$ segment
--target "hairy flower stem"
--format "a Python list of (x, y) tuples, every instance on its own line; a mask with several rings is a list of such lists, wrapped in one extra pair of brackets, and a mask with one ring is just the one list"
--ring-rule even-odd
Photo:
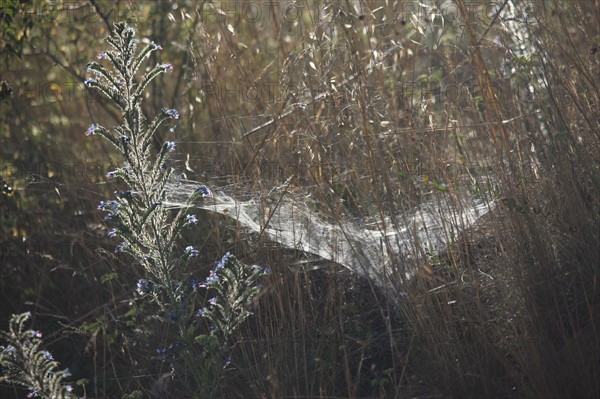
[[(257, 279), (266, 273), (266, 269), (256, 267), (250, 270), (228, 253), (220, 261), (204, 284), (186, 282), (186, 268), (199, 251), (188, 245), (183, 252), (176, 245), (184, 227), (197, 222), (196, 216), (188, 214), (189, 206), (184, 207), (173, 217), (170, 209), (162, 206), (168, 194), (165, 187), (173, 178), (173, 170), (166, 163), (176, 144), (167, 140), (156, 154), (151, 152), (153, 135), (167, 119), (179, 119), (179, 113), (172, 109), (164, 109), (151, 121), (142, 113), (143, 90), (150, 82), (161, 74), (172, 69), (172, 65), (158, 65), (134, 79), (143, 60), (152, 52), (161, 48), (152, 42), (137, 54), (133, 29), (124, 24), (116, 24), (113, 33), (107, 40), (114, 50), (101, 53), (100, 59), (108, 60), (112, 66), (112, 71), (97, 63), (88, 63), (88, 70), (96, 75), (99, 80), (87, 79), (85, 84), (97, 89), (112, 100), (122, 113), (122, 124), (109, 129), (93, 124), (85, 134), (99, 134), (109, 141), (122, 153), (124, 165), (108, 175), (119, 178), (129, 187), (129, 191), (117, 195), (118, 199), (100, 203), (100, 208), (110, 213), (106, 220), (117, 225), (109, 235), (121, 237), (124, 241), (118, 248), (128, 253), (143, 267), (146, 277), (138, 281), (137, 291), (143, 297), (148, 299), (160, 309), (159, 319), (166, 323), (168, 339), (174, 339), (167, 348), (158, 348), (157, 353), (164, 358), (169, 356), (173, 368), (188, 374), (203, 397), (217, 395), (221, 381), (220, 377), (229, 365), (230, 350), (234, 347), (231, 337), (245, 319), (252, 314), (245, 308), (258, 291)], [(205, 288), (214, 294), (207, 307), (202, 307), (194, 318), (194, 304), (206, 299), (198, 294), (199, 288)], [(202, 185), (188, 198), (186, 204), (192, 205), (197, 197), (210, 195), (209, 189)], [(208, 334), (200, 333), (208, 327)]]

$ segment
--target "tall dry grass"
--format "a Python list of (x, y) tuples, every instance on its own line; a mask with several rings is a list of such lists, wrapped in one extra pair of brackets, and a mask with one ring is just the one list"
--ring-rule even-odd
[[(414, 248), (410, 256), (390, 257), (390, 284), (399, 288), (395, 296), (384, 295), (379, 288), (335, 264), (320, 262), (298, 265), (306, 256), (247, 235), (235, 224), (208, 214), (196, 237), (201, 237), (201, 271), (228, 250), (274, 270), (268, 287), (253, 306), (254, 316), (239, 335), (223, 397), (598, 397), (600, 393), (599, 291), (600, 129), (598, 80), (600, 70), (599, 1), (529, 1), (521, 10), (519, 33), (505, 14), (512, 2), (428, 3), (339, 0), (335, 1), (256, 3), (261, 17), (250, 16), (244, 2), (179, 2), (177, 10), (168, 2), (119, 3), (111, 15), (111, 5), (99, 4), (93, 9), (109, 21), (125, 19), (138, 24), (139, 32), (162, 44), (177, 73), (167, 84), (154, 87), (150, 102), (181, 110), (181, 122), (172, 137), (178, 144), (178, 167), (212, 187), (227, 186), (242, 197), (269, 190), (291, 178), (290, 192), (310, 196), (330, 221), (374, 222), (390, 215), (402, 215), (425, 200), (449, 194), (478, 195), (497, 206), (474, 227), (452, 237), (452, 244), (441, 254)], [(179, 393), (179, 388), (163, 377), (169, 370), (151, 358), (161, 339), (133, 333), (136, 317), (127, 304), (138, 273), (106, 279), (128, 263), (113, 255), (109, 244), (90, 231), (98, 248), (81, 248), (86, 259), (69, 264), (75, 271), (44, 273), (44, 279), (57, 285), (50, 291), (39, 281), (37, 296), (10, 289), (11, 300), (20, 295), (37, 304), (59, 303), (44, 294), (69, 302), (47, 311), (72, 324), (55, 329), (79, 337), (69, 357), (78, 363), (72, 370), (89, 376), (89, 396), (115, 396), (138, 390), (151, 397), (160, 383)], [(110, 122), (110, 110), (101, 102), (78, 97), (72, 103), (27, 114), (36, 121), (44, 115), (68, 113), (76, 122), (84, 105)], [(94, 209), (104, 187), (94, 183), (60, 186), (61, 194)], [(48, 59), (65, 62), (60, 73), (78, 75), (71, 65), (83, 65), (95, 53), (60, 53), (48, 44)], [(71, 33), (70, 20), (62, 20), (42, 34), (52, 44), (57, 32)], [(91, 26), (90, 42), (106, 34), (103, 17)], [(399, 216), (379, 228), (389, 232), (402, 228), (406, 221)], [(79, 137), (89, 122), (69, 124), (68, 137)], [(59, 160), (64, 150), (59, 144), (45, 155)], [(16, 120), (24, 124), (26, 108), (15, 106)], [(105, 160), (115, 155), (104, 147), (93, 154)], [(90, 223), (77, 224), (75, 233), (99, 222), (92, 217)], [(68, 243), (78, 250), (84, 241), (79, 235)], [(16, 148), (25, 138), (8, 134)], [(25, 287), (25, 271), (13, 280)], [(406, 282), (406, 272), (416, 272), (416, 277)], [(462, 205), (458, 201), (453, 212), (460, 214)], [(35, 191), (20, 192), (34, 199)], [(10, 132), (20, 132), (16, 122)]]
[[(422, 255), (416, 265), (397, 264), (398, 271), (418, 267), (420, 277), (407, 288), (407, 300), (392, 305), (383, 300), (361, 304), (359, 317), (375, 317), (380, 325), (360, 340), (367, 347), (374, 345), (388, 354), (374, 357), (362, 352), (346, 331), (353, 317), (341, 304), (346, 303), (349, 283), (329, 285), (330, 278), (319, 276), (317, 285), (326, 285), (328, 291), (316, 295), (311, 289), (316, 282), (295, 269), (274, 287), (257, 320), (266, 321), (256, 344), (242, 346), (249, 363), (262, 365), (249, 376), (256, 394), (297, 397), (381, 395), (387, 397), (436, 394), (455, 397), (534, 397), (567, 396), (596, 397), (599, 392), (598, 324), (599, 207), (598, 161), (597, 15), (595, 2), (550, 3), (533, 1), (521, 27), (531, 40), (523, 44), (500, 14), (496, 20), (479, 8), (457, 2), (455, 21), (437, 30), (417, 16), (407, 15), (405, 25), (392, 5), (375, 10), (377, 5), (365, 2), (362, 9), (343, 2), (330, 7), (303, 37), (303, 47), (285, 58), (282, 77), (292, 101), (302, 103), (298, 111), (248, 138), (258, 155), (251, 160), (260, 165), (260, 157), (277, 160), (282, 165), (297, 162), (295, 185), (309, 190), (333, 218), (359, 217), (366, 219), (399, 213), (423, 200), (435, 182), (450, 182), (450, 190), (459, 189), (458, 182), (476, 180), (485, 197), (500, 204), (478, 227), (460, 235), (443, 256)], [(436, 96), (435, 90), (460, 81), (457, 95)], [(315, 357), (323, 361), (323, 348), (338, 349), (322, 367), (316, 367)], [(330, 334), (323, 334), (333, 316), (338, 317)], [(422, 83), (415, 89), (407, 96), (407, 83)], [(529, 53), (518, 52), (519, 45), (530, 46)], [(429, 187), (422, 187), (423, 177), (432, 180)], [(319, 101), (310, 101), (322, 93), (329, 93)]]

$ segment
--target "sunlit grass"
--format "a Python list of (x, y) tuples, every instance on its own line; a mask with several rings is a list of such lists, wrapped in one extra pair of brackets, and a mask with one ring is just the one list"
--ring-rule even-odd
[[(165, 140), (174, 143), (172, 166), (212, 189), (225, 188), (242, 198), (263, 198), (290, 195), (309, 198), (310, 209), (334, 225), (352, 221), (390, 232), (404, 227), (401, 217), (425, 202), (449, 200), (453, 208), (442, 216), (457, 221), (467, 204), (463, 199), (478, 197), (492, 209), (470, 229), (445, 229), (449, 245), (441, 250), (413, 243), (406, 256), (389, 256), (388, 286), (398, 288), (392, 293), (333, 262), (319, 261), (249, 233), (229, 218), (198, 210), (199, 226), (182, 234), (182, 242), (198, 250), (197, 270), (206, 273), (229, 250), (248, 264), (272, 267), (271, 278), (249, 309), (253, 314), (232, 337), (231, 370), (224, 378), (218, 397), (600, 397), (599, 322), (600, 206), (598, 88), (600, 34), (595, 1), (528, 2), (525, 8), (508, 1), (495, 19), (500, 3), (443, 5), (382, 2), (310, 2), (293, 18), (284, 4), (261, 8), (261, 23), (245, 17), (240, 1), (203, 4), (181, 2), (177, 11), (168, 5), (138, 4), (114, 10), (138, 19), (138, 30), (164, 46), (161, 63), (172, 62), (175, 74), (151, 88), (147, 109), (157, 111), (164, 107), (180, 110), (179, 126), (155, 143), (157, 151)], [(168, 348), (167, 335), (154, 336), (136, 327), (147, 308), (128, 306), (140, 276), (103, 236), (107, 231), (93, 214), (72, 227), (60, 220), (65, 212), (88, 212), (115, 190), (104, 185), (107, 169), (82, 183), (65, 181), (57, 196), (49, 176), (34, 184), (2, 170), (20, 197), (5, 195), (9, 218), (2, 239), (26, 232), (41, 243), (38, 253), (7, 258), (3, 312), (18, 312), (25, 302), (36, 313), (57, 332), (74, 332), (82, 342), (50, 341), (65, 352), (59, 363), (68, 365), (75, 377), (89, 379), (76, 388), (92, 397), (117, 397), (138, 391), (142, 397), (177, 395), (190, 380), (170, 380), (170, 368), (155, 357), (155, 348)], [(100, 100), (81, 97), (66, 106), (47, 105), (28, 114), (38, 131), (29, 143), (34, 155), (57, 159), (69, 148), (72, 156), (116, 160), (115, 152), (88, 144), (80, 137), (90, 122), (112, 122), (111, 110)], [(73, 126), (64, 128), (73, 148), (56, 145), (45, 153), (42, 139), (50, 125), (43, 114), (68, 115)], [(17, 225), (20, 208), (40, 209), (41, 195), (50, 193), (57, 210)], [(51, 258), (43, 257), (45, 240), (51, 243), (61, 230), (77, 237)], [(16, 122), (3, 117), (11, 149), (30, 135)], [(105, 32), (88, 39), (91, 58)], [(67, 64), (85, 66), (78, 54), (66, 54)], [(86, 105), (101, 119), (96, 120), (75, 112)], [(16, 102), (11, 104), (14, 121), (26, 120)], [(76, 21), (61, 20), (55, 29), (65, 33)], [(98, 19), (96, 33), (106, 28)], [(52, 267), (39, 269), (34, 261)]]

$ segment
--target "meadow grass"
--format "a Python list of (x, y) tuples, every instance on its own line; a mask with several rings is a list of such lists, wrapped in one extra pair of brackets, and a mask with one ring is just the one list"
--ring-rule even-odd
[[(267, 191), (293, 178), (285, 190), (312, 198), (317, 211), (334, 223), (350, 220), (381, 221), (390, 215), (400, 215), (433, 197), (473, 192), (495, 207), (472, 227), (450, 237), (449, 244), (440, 254), (415, 244), (410, 257), (390, 256), (390, 285), (399, 288), (394, 296), (331, 261), (304, 263), (307, 255), (256, 237), (228, 219), (192, 207), (180, 213), (165, 209), (153, 239), (161, 240), (170, 227), (193, 213), (199, 222), (172, 234), (174, 260), (198, 250), (171, 270), (169, 261), (157, 277), (142, 250), (132, 256), (114, 252), (114, 243), (102, 236), (109, 231), (96, 215), (77, 227), (81, 232), (93, 224), (102, 234), (90, 233), (69, 243), (77, 258), (62, 269), (45, 258), (35, 259), (55, 267), (36, 271), (33, 294), (2, 287), (10, 303), (29, 302), (37, 322), (56, 332), (49, 348), (81, 383), (71, 384), (78, 396), (106, 397), (380, 397), (600, 397), (599, 271), (600, 263), (600, 131), (598, 77), (600, 69), (597, 1), (527, 2), (527, 7), (515, 7), (514, 2), (431, 4), (367, 1), (308, 2), (292, 17), (290, 3), (260, 7), (262, 17), (252, 19), (239, 1), (199, 5), (183, 2), (175, 12), (167, 2), (139, 4), (117, 10), (123, 19), (137, 19), (138, 32), (163, 45), (161, 55), (149, 55), (152, 63), (172, 62), (173, 73), (149, 84), (142, 112), (169, 117), (168, 110), (178, 109), (178, 125), (144, 138), (148, 157), (168, 155), (162, 163), (215, 189), (225, 186), (240, 196)], [(178, 280), (205, 279), (228, 250), (244, 263), (272, 269), (260, 292), (249, 291), (234, 329), (217, 328), (212, 339), (209, 317), (203, 326), (191, 314), (210, 305), (212, 296), (196, 290), (183, 322), (167, 320), (177, 304), (177, 286), (166, 284), (163, 299), (141, 300), (149, 281)], [(74, 184), (61, 186), (62, 197), (77, 198), (89, 208), (127, 188), (88, 183), (84, 194)], [(114, 125), (114, 108), (94, 96), (91, 123)], [(26, 184), (18, 201), (6, 195), (7, 206), (17, 215), (21, 206), (36, 207), (35, 192)], [(22, 280), (34, 262), (19, 252), (22, 269), (5, 274), (17, 288), (32, 285)], [(115, 149), (77, 141), (96, 150), (97, 157), (118, 165), (123, 146)], [(189, 353), (165, 353), (183, 335)], [(390, 225), (378, 225), (385, 232), (403, 228), (403, 220), (391, 218)], [(11, 141), (18, 142), (16, 124), (5, 120)], [(88, 38), (96, 52), (103, 51), (99, 38)], [(56, 29), (68, 33), (69, 21), (61, 21)], [(64, 286), (73, 288), (64, 300), (58, 294)], [(23, 306), (13, 305), (2, 311), (19, 312)], [(142, 179), (143, 184), (160, 184), (160, 179)], [(452, 212), (458, 215), (464, 205), (457, 201)], [(143, 15), (160, 22), (150, 27)], [(94, 11), (110, 18), (101, 5)], [(56, 214), (74, 210), (69, 204)], [(152, 197), (142, 213), (152, 208)], [(59, 333), (77, 338), (59, 339)]]

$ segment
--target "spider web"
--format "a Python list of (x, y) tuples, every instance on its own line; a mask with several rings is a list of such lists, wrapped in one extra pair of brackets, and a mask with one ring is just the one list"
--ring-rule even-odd
[[(244, 192), (239, 186), (211, 187), (211, 195), (192, 206), (233, 219), (241, 226), (251, 232), (285, 247), (337, 263), (383, 287), (389, 286), (392, 275), (406, 281), (414, 274), (416, 265), (427, 256), (432, 256), (443, 249), (461, 232), (475, 224), (477, 220), (491, 210), (496, 204), (463, 189), (433, 194), (419, 205), (398, 215), (391, 215), (365, 222), (361, 220), (332, 218), (318, 210), (316, 202), (308, 195), (288, 190), (289, 182), (265, 192), (240, 195)], [(178, 180), (170, 183), (167, 188), (168, 198), (164, 205), (178, 208), (188, 206), (186, 201), (202, 183), (190, 180)]]

